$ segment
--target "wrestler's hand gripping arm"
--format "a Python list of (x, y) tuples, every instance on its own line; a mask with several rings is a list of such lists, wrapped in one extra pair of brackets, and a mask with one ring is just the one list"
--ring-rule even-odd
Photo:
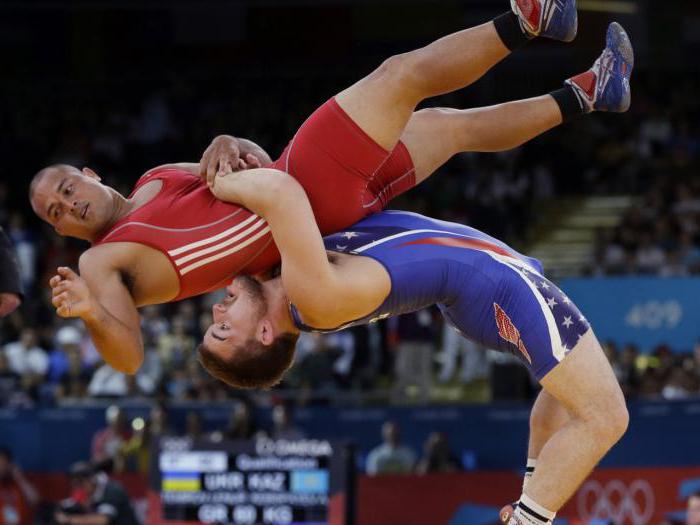
[(205, 151), (199, 163), (174, 163), (162, 165), (149, 171), (145, 174), (158, 170), (170, 168), (185, 170), (207, 181), (211, 185), (216, 175), (246, 169), (255, 169), (272, 162), (271, 157), (264, 149), (252, 141), (242, 138), (238, 138), (228, 135), (219, 135), (212, 142)]
[(217, 176), (212, 191), (220, 199), (242, 205), (265, 219), (270, 227), (274, 240), (281, 254), (282, 266), (281, 276), (288, 299), (296, 306), (306, 321), (314, 323), (318, 321), (324, 325), (338, 325), (365, 314), (368, 303), (373, 304), (375, 300), (372, 282), (356, 274), (349, 275), (329, 262), (325, 247), (308, 198), (302, 186), (291, 176), (281, 171), (272, 169), (255, 169)]

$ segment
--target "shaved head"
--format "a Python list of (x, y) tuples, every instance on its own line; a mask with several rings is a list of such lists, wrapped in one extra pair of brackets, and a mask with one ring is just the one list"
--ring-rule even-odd
[(31, 181), (29, 188), (29, 199), (35, 212), (38, 212), (34, 207), (33, 198), (37, 187), (46, 176), (51, 173), (62, 172), (79, 171), (75, 167), (65, 164), (55, 164), (44, 168), (35, 174)]
[(39, 217), (53, 226), (58, 234), (90, 241), (94, 239), (112, 223), (116, 211), (118, 192), (100, 183), (100, 177), (93, 171), (87, 168), (81, 169), (65, 164), (55, 164), (41, 170), (32, 179), (29, 189), (29, 197), (32, 208)]

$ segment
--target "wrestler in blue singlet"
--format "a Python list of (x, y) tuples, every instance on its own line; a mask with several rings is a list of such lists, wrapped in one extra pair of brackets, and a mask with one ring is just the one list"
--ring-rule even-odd
[(351, 229), (324, 237), (326, 250), (369, 257), (383, 264), (391, 279), (391, 291), (382, 305), (368, 316), (332, 330), (318, 330), (303, 324), (294, 306), (289, 307), (297, 327), (305, 331), (329, 332), (417, 310), (437, 304), (446, 319), (464, 336), (488, 347), (513, 353), (523, 359), (539, 380), (562, 360), (591, 327), (576, 307), (558, 288), (544, 277), (541, 263), (535, 259), (522, 255), (504, 243), (471, 227), (430, 218), (409, 212), (385, 211), (358, 222)]

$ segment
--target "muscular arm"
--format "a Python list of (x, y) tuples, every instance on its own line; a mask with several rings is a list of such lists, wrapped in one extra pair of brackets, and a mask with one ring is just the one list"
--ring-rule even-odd
[(82, 318), (98, 350), (107, 363), (115, 369), (131, 375), (137, 371), (143, 360), (143, 348), (138, 311), (130, 292), (126, 287), (122, 270), (118, 267), (119, 261), (114, 261), (108, 254), (92, 249), (81, 256), (79, 265), (81, 276), (85, 279), (94, 299), (92, 307)]
[(216, 178), (216, 183), (212, 190), (219, 199), (240, 204), (266, 219), (282, 258), (282, 280), (288, 297), (300, 311), (307, 321), (322, 321), (323, 325), (338, 325), (365, 314), (374, 305), (376, 288), (369, 276), (346, 272), (338, 267), (329, 263), (324, 244), (306, 193), (299, 183), (286, 173), (271, 168), (243, 171)]
[(143, 347), (141, 337), (139, 316), (133, 299), (124, 282), (124, 261), (120, 261), (120, 253), (108, 247), (98, 246), (89, 250), (82, 255), (79, 262), (80, 276), (67, 267), (58, 268), (58, 274), (50, 280), (50, 284), (53, 290), (53, 303), (58, 314), (63, 317), (80, 317), (83, 321), (101, 355), (107, 363), (117, 370), (130, 374), (136, 373), (143, 360)]

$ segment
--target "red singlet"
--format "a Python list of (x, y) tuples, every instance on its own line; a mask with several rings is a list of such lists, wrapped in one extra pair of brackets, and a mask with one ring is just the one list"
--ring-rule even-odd
[[(151, 180), (163, 180), (163, 187), (155, 198), (123, 218), (97, 240), (94, 245), (110, 242), (135, 242), (157, 249), (168, 257), (179, 276), (180, 290), (177, 300), (209, 292), (229, 284), (232, 278), (241, 273), (253, 274), (268, 270), (280, 261), (267, 222), (242, 207), (217, 200), (201, 179), (177, 168), (149, 172), (138, 181), (132, 193)], [(279, 159), (268, 166), (288, 172), (298, 180), (306, 190), (323, 235), (344, 229), (368, 215), (384, 208), (390, 199), (415, 186), (415, 176), (412, 162), (405, 146), (400, 142), (393, 151), (387, 152), (363, 132), (332, 98), (318, 109), (300, 128)]]

